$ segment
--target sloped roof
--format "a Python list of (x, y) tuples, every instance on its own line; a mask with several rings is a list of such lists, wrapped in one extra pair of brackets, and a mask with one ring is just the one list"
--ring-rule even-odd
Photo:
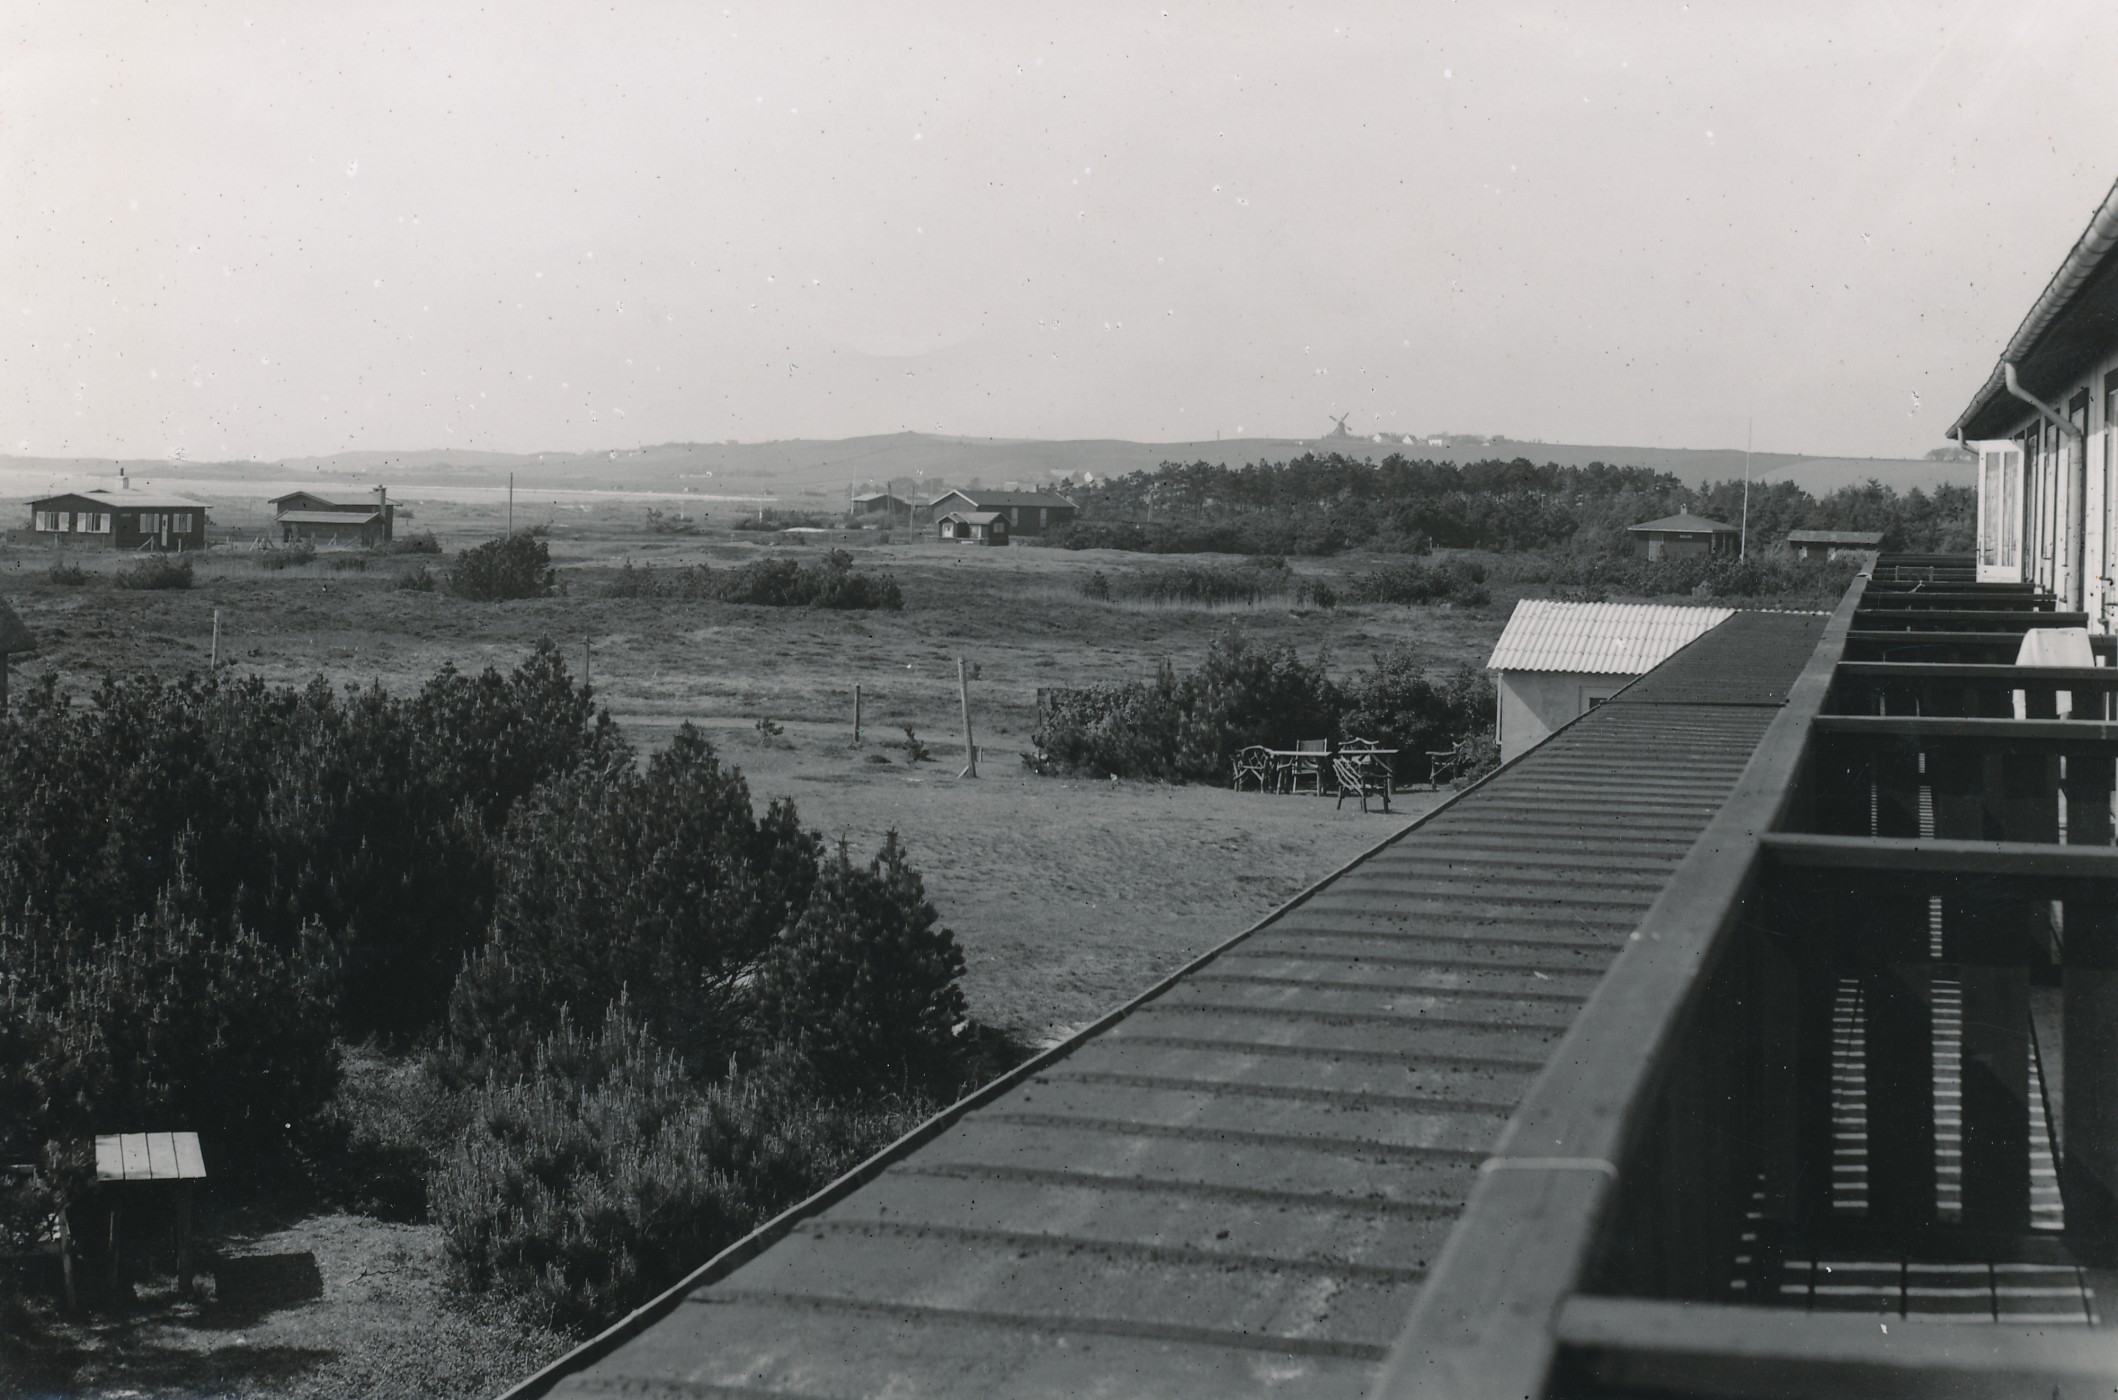
[(36, 645), (34, 636), (13, 610), (4, 600), (0, 600), (0, 656), (15, 652), (34, 650)]
[(33, 507), (68, 498), (86, 499), (106, 506), (163, 510), (207, 510), (204, 503), (180, 496), (128, 489), (120, 491), (98, 488), (89, 490), (62, 492), (34, 499), (30, 503)]
[(304, 488), (268, 499), (270, 504), (274, 504), (300, 496), (342, 507), (375, 507), (377, 503), (376, 491), (341, 488), (325, 489)]
[(1738, 527), (1684, 512), (1666, 518), (1645, 522), (1628, 527), (1631, 531), (1684, 532), (1739, 533)]
[(981, 509), (988, 510), (1000, 507), (1058, 507), (1073, 508), (1074, 503), (1060, 496), (1043, 493), (989, 491), (982, 488), (953, 488), (929, 504), (937, 504), (951, 495), (959, 496)]
[(1883, 538), (1882, 532), (1821, 530), (1796, 530), (1789, 533), (1787, 537), (1788, 542), (1796, 544), (1819, 544), (1870, 547), (1879, 546)]
[(952, 511), (941, 517), (941, 521), (958, 520), (973, 524), (991, 525), (997, 522), (1005, 525), (1005, 518), (998, 512), (986, 510), (977, 511)]
[(282, 511), (275, 518), (276, 523), (314, 524), (321, 525), (365, 525), (381, 521), (384, 517), (381, 510), (372, 508), (364, 514), (348, 510), (303, 511)]
[(1540, 599), (1521, 599), (1488, 660), (1488, 669), (1585, 674), (1639, 675), (1647, 672), (1692, 641), (1733, 615), (1729, 608), (1676, 605), (1576, 603)]

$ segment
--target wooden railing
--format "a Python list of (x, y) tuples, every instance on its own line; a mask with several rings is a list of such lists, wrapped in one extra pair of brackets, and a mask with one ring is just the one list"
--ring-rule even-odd
[[(1925, 1320), (1907, 1328), (1773, 1307), (1785, 1262), (1845, 1250), (1902, 1261), (2118, 1264), (2118, 860), (2111, 821), (2118, 768), (2118, 668), (2027, 668), (2009, 664), (2026, 625), (2081, 625), (2031, 589), (1972, 585), (1962, 561), (1885, 559), (1851, 588), (1737, 786), (1560, 1045), (1489, 1161), (1394, 1353), (1378, 1398), (1682, 1393), (1773, 1396), (1943, 1393), (1942, 1375), (1969, 1394), (2073, 1394), (2081, 1376), (2118, 1374), (2118, 1346), (2095, 1330), (2040, 1348), (2051, 1332), (1989, 1319), (1976, 1331)], [(1937, 1112), (1936, 992), (1958, 996), (1960, 1099), (1943, 1149)], [(2042, 1150), (2058, 1158), (2064, 1217), (2032, 1222), (2032, 1169)], [(1963, 648), (1968, 660), (1878, 660), (1902, 639)], [(2056, 983), (2060, 1015), (2033, 1035), (2033, 988)], [(1848, 1132), (1848, 1066), (1865, 1094), (1865, 1128)], [(2032, 1140), (2049, 1121), (2059, 1143)]]

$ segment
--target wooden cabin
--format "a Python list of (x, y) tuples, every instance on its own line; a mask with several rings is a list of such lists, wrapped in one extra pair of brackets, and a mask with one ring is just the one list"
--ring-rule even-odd
[(1722, 522), (1684, 512), (1675, 515), (1630, 526), (1629, 531), (1641, 545), (1643, 556), (1650, 560), (1738, 553), (1741, 531)]
[(202, 550), (206, 543), (207, 511), (202, 503), (178, 496), (132, 490), (112, 491), (99, 489), (83, 492), (63, 493), (30, 501), (30, 534), (37, 542), (116, 549)]
[(387, 499), (386, 488), (378, 486), (370, 492), (323, 491), (308, 489), (292, 492), (270, 500), (275, 510), (275, 528), (282, 544), (299, 541), (377, 548), (393, 540), (395, 505)]
[(1067, 498), (1046, 493), (990, 491), (980, 488), (952, 489), (929, 503), (928, 508), (935, 520), (950, 512), (988, 512), (1004, 515), (1010, 534), (1025, 535), (1041, 534), (1072, 522), (1078, 516), (1078, 508)]
[(1009, 543), (1009, 521), (1005, 515), (996, 511), (950, 511), (937, 521), (938, 538), (944, 542), (969, 543), (988, 545), (1005, 545)]
[(851, 499), (849, 513), (857, 523), (877, 522), (885, 526), (895, 523), (910, 522), (912, 504), (886, 491), (855, 496)]

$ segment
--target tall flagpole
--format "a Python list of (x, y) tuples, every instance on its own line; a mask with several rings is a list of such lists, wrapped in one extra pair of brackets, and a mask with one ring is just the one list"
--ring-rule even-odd
[(1739, 559), (1747, 558), (1747, 528), (1748, 500), (1750, 492), (1751, 461), (1752, 443), (1754, 431), (1754, 418), (1747, 420), (1743, 502), (1742, 507), (1742, 531), (1739, 544)]

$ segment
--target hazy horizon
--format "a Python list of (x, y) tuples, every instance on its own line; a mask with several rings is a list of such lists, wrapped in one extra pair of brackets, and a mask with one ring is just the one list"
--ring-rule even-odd
[(2118, 56), (2118, 36), (2084, 3), (2021, 11), (1991, 3), (1605, 7), (1346, 4), (1293, 11), (1246, 5), (920, 6), (525, 3), (500, 24), (464, 0), (382, 0), (331, 10), (27, 0), (4, 23), (0, 164), (13, 194), (0, 265), (15, 306), (0, 321), (0, 451), (29, 456), (265, 461), (355, 451), (577, 452), (685, 442), (824, 440), (898, 432), (1040, 440), (1316, 440), (1342, 412), (1358, 434), (1496, 433), (1560, 443), (1742, 449), (1830, 456), (1914, 458), (1936, 445), (2116, 174), (2098, 80)]

